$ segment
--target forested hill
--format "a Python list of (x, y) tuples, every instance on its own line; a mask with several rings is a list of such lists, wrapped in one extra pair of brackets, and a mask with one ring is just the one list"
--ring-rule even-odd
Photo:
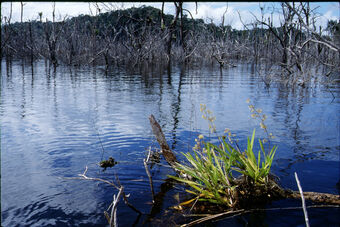
[[(150, 6), (142, 6), (138, 8), (134, 7), (128, 9), (118, 10), (102, 13), (96, 16), (85, 15), (81, 15), (67, 19), (61, 22), (55, 22), (61, 26), (71, 28), (78, 29), (78, 32), (94, 32), (96, 35), (105, 36), (110, 34), (113, 35), (114, 31), (118, 31), (122, 28), (129, 28), (133, 27), (137, 32), (140, 28), (149, 27), (153, 30), (163, 29), (169, 28), (174, 19), (174, 15), (166, 14), (162, 14), (161, 10)], [(223, 26), (218, 26), (213, 23), (206, 24), (202, 19), (193, 19), (184, 14), (182, 20), (180, 17), (176, 22), (177, 25), (181, 25), (184, 33), (187, 33), (193, 30), (203, 32), (202, 31), (214, 33), (214, 35), (221, 36), (223, 31), (231, 31), (231, 25)], [(24, 26), (32, 22), (33, 29), (40, 32), (43, 32), (43, 26), (46, 21), (42, 20), (22, 23), (18, 22), (11, 24), (13, 31), (19, 31)], [(48, 23), (52, 23), (50, 20)]]
[[(110, 12), (102, 13), (97, 16), (81, 15), (67, 21), (72, 24), (77, 23), (86, 24), (89, 29), (91, 24), (98, 29), (98, 32), (102, 30), (106, 30), (108, 28), (113, 28), (118, 29), (122, 27), (131, 26), (136, 28), (140, 28), (146, 26), (152, 26), (153, 29), (163, 28), (169, 27), (171, 23), (174, 19), (173, 15), (166, 14), (162, 14), (161, 10), (150, 6), (144, 6), (137, 8), (133, 7), (128, 9), (112, 11)], [(194, 28), (202, 28), (206, 25), (202, 19), (192, 19), (187, 17), (187, 15), (183, 15), (182, 24), (183, 22), (183, 30), (187, 31)], [(209, 27), (216, 27), (213, 23)], [(162, 27), (162, 18), (164, 24)]]

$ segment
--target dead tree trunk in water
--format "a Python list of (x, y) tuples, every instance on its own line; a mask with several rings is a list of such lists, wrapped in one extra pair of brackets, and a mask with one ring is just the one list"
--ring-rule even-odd
[(32, 66), (34, 59), (34, 43), (32, 29), (32, 22), (29, 22), (29, 37), (30, 45), (29, 43), (30, 55), (30, 60)]
[(57, 42), (59, 37), (62, 30), (62, 28), (65, 22), (65, 20), (66, 16), (63, 21), (58, 23), (55, 22), (55, 1), (52, 5), (52, 22), (48, 22), (48, 20), (46, 17), (46, 21), (44, 29), (46, 42), (47, 42), (49, 54), (49, 58), (55, 69), (58, 65), (57, 54)]
[[(319, 203), (330, 204), (340, 205), (340, 196), (338, 195), (331, 194), (327, 193), (311, 192), (303, 192), (304, 197), (307, 201), (308, 200)], [(287, 194), (287, 198), (300, 199), (301, 199), (300, 193), (297, 191), (292, 191)]]
[(49, 59), (54, 66), (55, 68), (58, 64), (58, 62), (56, 56), (56, 37), (54, 33), (53, 31), (52, 33), (52, 38), (51, 35), (51, 29), (50, 31), (49, 26), (54, 26), (54, 24), (50, 25), (48, 23), (50, 22), (46, 21), (45, 28), (45, 36), (48, 47), (49, 55)]
[(164, 157), (170, 166), (175, 170), (176, 170), (175, 166), (174, 165), (178, 162), (175, 155), (174, 154), (169, 147), (169, 145), (168, 145), (164, 135), (160, 126), (156, 120), (153, 115), (150, 115), (149, 120), (150, 120), (150, 124), (152, 128), (153, 133), (155, 136), (161, 148), (162, 153)]

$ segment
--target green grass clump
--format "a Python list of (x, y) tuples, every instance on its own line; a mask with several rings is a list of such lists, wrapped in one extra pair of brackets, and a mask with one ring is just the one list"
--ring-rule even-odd
[[(224, 132), (228, 134), (220, 137), (217, 145), (210, 142), (205, 142), (202, 134), (196, 140), (196, 144), (192, 152), (182, 153), (185, 157), (188, 163), (184, 164), (176, 164), (176, 168), (182, 173), (181, 176), (169, 176), (172, 178), (189, 186), (186, 191), (194, 195), (194, 198), (181, 204), (189, 204), (194, 201), (205, 201), (230, 207), (234, 207), (238, 202), (241, 196), (248, 193), (243, 185), (251, 186), (255, 188), (264, 187), (268, 184), (270, 170), (277, 147), (274, 146), (266, 152), (262, 141), (259, 139), (260, 150), (256, 153), (254, 152), (255, 128), (250, 139), (248, 136), (247, 146), (244, 151), (240, 150), (237, 142), (233, 140), (233, 136), (229, 129)], [(211, 132), (216, 132), (213, 122), (215, 118), (210, 116), (212, 113), (203, 105), (201, 105), (201, 112), (203, 112), (203, 118), (208, 119)], [(234, 177), (241, 174), (241, 177)]]

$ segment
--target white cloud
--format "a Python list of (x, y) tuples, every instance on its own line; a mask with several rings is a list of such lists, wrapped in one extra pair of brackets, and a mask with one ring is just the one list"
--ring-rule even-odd
[[(23, 9), (23, 20), (26, 21), (31, 20), (35, 20), (39, 18), (38, 13), (40, 12), (44, 13), (42, 14), (43, 19), (48, 18), (50, 21), (52, 18), (52, 10), (53, 12), (52, 2), (25, 2)], [(89, 14), (89, 10), (88, 3), (65, 2), (61, 3), (56, 1), (55, 8), (56, 19), (61, 19), (67, 15), (70, 16), (76, 16), (80, 14)], [(20, 22), (21, 8), (20, 2), (12, 2), (12, 22)], [(7, 2), (6, 3), (2, 3), (1, 8), (1, 15), (9, 17), (10, 13), (11, 3)]]
[(219, 24), (221, 23), (223, 14), (225, 12), (226, 8), (226, 6), (221, 6), (217, 8), (214, 8), (212, 4), (200, 4), (198, 7), (196, 18), (208, 19), (206, 20), (208, 21), (213, 20), (214, 23)]
[(328, 10), (326, 13), (319, 18), (316, 24), (317, 27), (322, 26), (320, 27), (326, 28), (327, 26), (328, 20), (337, 20), (340, 18), (337, 18), (334, 14), (333, 10)]

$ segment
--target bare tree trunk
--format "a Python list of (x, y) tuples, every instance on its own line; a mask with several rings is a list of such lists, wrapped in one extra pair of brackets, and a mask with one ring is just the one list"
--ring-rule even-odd
[(29, 29), (30, 45), (30, 57), (31, 65), (33, 65), (34, 57), (34, 43), (33, 39), (32, 26), (32, 22), (30, 22), (29, 25)]
[(150, 115), (149, 119), (152, 130), (161, 148), (162, 153), (164, 157), (170, 166), (172, 166), (175, 171), (174, 165), (178, 162), (175, 155), (174, 154), (171, 150), (166, 140), (161, 128), (159, 124), (156, 120), (153, 115)]
[(174, 2), (176, 9), (176, 13), (174, 19), (170, 25), (169, 30), (169, 35), (167, 43), (167, 51), (168, 59), (172, 58), (171, 57), (171, 55), (172, 43), (174, 34), (177, 23), (178, 17), (180, 13), (181, 9), (180, 7), (182, 7), (182, 3), (180, 3)]
[(21, 3), (21, 18), (20, 16), (21, 20), (20, 20), (22, 24), (23, 20), (23, 8), (25, 4), (25, 2), (24, 4), (21, 0), (20, 5)]
[(5, 18), (4, 35), (5, 37), (3, 41), (2, 39), (2, 49), (4, 49), (5, 50), (6, 62), (10, 62), (11, 60), (13, 50), (14, 51), (13, 47), (11, 47), (12, 30), (11, 28), (12, 10), (12, 5), (13, 3), (11, 1), (10, 6), (10, 11), (8, 19), (5, 15), (4, 20)]
[(184, 49), (184, 41), (183, 26), (183, 2), (179, 2), (178, 4), (179, 4), (178, 8), (179, 6), (180, 16), (180, 44), (183, 49)]

